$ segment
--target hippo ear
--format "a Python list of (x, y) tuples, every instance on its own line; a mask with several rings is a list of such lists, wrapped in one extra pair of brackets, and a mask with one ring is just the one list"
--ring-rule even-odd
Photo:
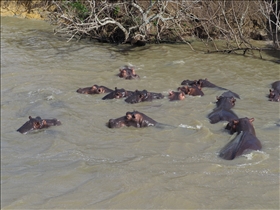
[(252, 123), (254, 120), (254, 118), (250, 118), (249, 121)]
[(221, 98), (218, 96), (216, 96), (216, 100), (219, 100)]
[(32, 119), (31, 115), (30, 117), (29, 115), (29, 119)]

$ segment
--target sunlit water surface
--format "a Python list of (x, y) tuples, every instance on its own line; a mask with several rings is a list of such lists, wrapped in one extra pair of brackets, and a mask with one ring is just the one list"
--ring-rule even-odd
[[(194, 52), (186, 45), (152, 45), (125, 51), (126, 46), (115, 46), (90, 42), (66, 42), (65, 38), (53, 35), (52, 27), (43, 21), (26, 20), (4, 17), (2, 20), (1, 33), (1, 204), (3, 209), (83, 209), (122, 209), (126, 208), (151, 209), (244, 209), (279, 209), (279, 129), (276, 125), (279, 121), (279, 103), (267, 101), (267, 96), (271, 83), (279, 79), (280, 64), (248, 57), (220, 54), (204, 54), (200, 52)], [(232, 138), (224, 129), (226, 122), (210, 124), (207, 116), (215, 106), (216, 97), (224, 92), (216, 89), (203, 89), (205, 97), (188, 97), (182, 101), (171, 102), (166, 98), (149, 102), (134, 104), (128, 104), (122, 100), (100, 100), (105, 95), (85, 95), (76, 93), (77, 88), (90, 86), (95, 84), (132, 90), (144, 90), (161, 93), (167, 96), (170, 90), (176, 90), (184, 79), (207, 78), (215, 84), (232, 90), (241, 96), (233, 110), (240, 117), (255, 118), (253, 124), (263, 147), (262, 151), (256, 151), (229, 161), (223, 160), (217, 156), (220, 149)], [(109, 129), (106, 124), (110, 118), (117, 118), (132, 110), (140, 111), (157, 121), (172, 126), (161, 129), (152, 127), (140, 129), (129, 127), (118, 129)], [(15, 131), (27, 121), (29, 116), (60, 119), (62, 125), (24, 135)], [(136, 80), (124, 80), (116, 76), (123, 65), (133, 65), (142, 79)]]

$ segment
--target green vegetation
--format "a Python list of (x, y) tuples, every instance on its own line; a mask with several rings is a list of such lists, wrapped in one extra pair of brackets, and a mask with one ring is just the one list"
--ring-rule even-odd
[(74, 2), (68, 1), (63, 1), (66, 2), (69, 6), (70, 7), (76, 11), (77, 12), (75, 12), (78, 17), (82, 20), (84, 20), (88, 14), (89, 12), (88, 8), (81, 2), (79, 0), (77, 1), (72, 1)]

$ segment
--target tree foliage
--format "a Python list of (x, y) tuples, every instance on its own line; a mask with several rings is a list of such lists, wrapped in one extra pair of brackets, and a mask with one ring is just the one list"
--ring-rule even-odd
[[(172, 43), (179, 42), (191, 45), (190, 39), (198, 38), (204, 41), (209, 51), (221, 51), (232, 52), (236, 50), (243, 50), (245, 54), (249, 50), (256, 48), (249, 41), (253, 39), (258, 40), (268, 39), (272, 40), (274, 49), (280, 49), (279, 39), (280, 27), (280, 3), (276, 0), (259, 0), (255, 1), (241, 0), (193, 0), (189, 1), (183, 0), (125, 0), (50, 0), (41, 0), (40, 2), (53, 8), (49, 13), (48, 18), (51, 24), (56, 26), (56, 33), (61, 33), (69, 35), (69, 40), (74, 38), (79, 39), (87, 37), (104, 42), (117, 43), (138, 43), (139, 40), (143, 43), (160, 43), (167, 42)], [(26, 0), (16, 1), (21, 4), (25, 4), (30, 9), (36, 1)], [(220, 47), (216, 44), (216, 40), (222, 40), (226, 41), (226, 46)]]

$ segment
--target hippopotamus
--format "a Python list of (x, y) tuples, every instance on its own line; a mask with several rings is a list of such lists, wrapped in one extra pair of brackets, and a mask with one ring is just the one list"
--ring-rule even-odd
[(209, 120), (210, 118), (210, 123), (212, 124), (216, 123), (220, 121), (228, 121), (236, 119), (238, 119), (237, 115), (231, 110), (229, 110), (233, 107), (234, 107), (236, 99), (233, 97), (229, 97), (219, 96), (221, 97), (217, 97), (216, 107), (213, 111), (213, 112), (208, 115)]
[(195, 84), (196, 85), (200, 86), (202, 89), (203, 87), (218, 88), (223, 90), (227, 90), (226, 89), (218, 86), (212, 83), (206, 78), (207, 79), (191, 80), (186, 80), (182, 81), (181, 85), (189, 85), (191, 86)]
[(141, 91), (135, 90), (137, 91), (133, 92), (130, 96), (125, 99), (125, 102), (130, 103), (135, 103), (147, 101), (152, 101), (154, 99), (161, 99), (165, 97), (160, 93), (149, 92), (146, 90)]
[[(180, 84), (183, 85), (188, 85), (190, 86), (197, 85), (200, 89), (206, 87), (213, 88), (217, 88), (221, 90), (228, 90), (228, 89), (218, 86), (212, 83), (206, 78), (207, 79), (191, 80), (185, 80)], [(231, 91), (230, 91), (234, 96), (235, 97), (239, 99), (240, 98), (239, 95)]]
[(154, 126), (158, 124), (159, 123), (142, 113), (137, 111), (132, 111), (134, 112), (127, 112), (126, 115), (115, 119), (110, 119), (108, 123), (108, 127), (111, 128), (119, 128), (125, 126), (129, 127), (132, 126), (137, 128), (141, 128), (145, 127)]
[(273, 101), (278, 102), (280, 101), (280, 92), (275, 91), (277, 90), (271, 90), (270, 88), (269, 92), (270, 91), (268, 98), (269, 96), (269, 101)]
[(83, 94), (95, 94), (108, 93), (113, 91), (113, 90), (108, 88), (104, 86), (93, 85), (92, 87), (79, 88), (76, 92)]
[(190, 86), (197, 85), (197, 80), (187, 80), (189, 79), (183, 81), (182, 80), (181, 85), (186, 85)]
[(185, 93), (180, 91), (181, 92), (178, 92), (170, 91), (168, 97), (170, 100), (170, 101), (177, 100), (181, 100), (185, 99)]
[(199, 79), (197, 82), (197, 84), (201, 86), (201, 88), (205, 87), (216, 88), (223, 90), (228, 90), (224, 88), (223, 88), (212, 83), (206, 78), (207, 79)]
[(178, 87), (177, 90), (185, 93), (186, 95), (197, 96), (199, 95), (202, 96), (205, 94), (202, 92), (200, 87), (194, 84), (195, 85), (190, 86), (186, 86)]
[(270, 88), (269, 92), (270, 90), (269, 96), (268, 94), (269, 101), (274, 101), (279, 102), (280, 100), (280, 81), (276, 81), (271, 84), (271, 85), (273, 89), (272, 91)]
[(29, 121), (28, 121), (20, 127), (17, 131), (23, 134), (27, 133), (29, 131), (41, 129), (50, 127), (51, 126), (61, 125), (61, 122), (58, 120), (54, 118), (55, 119), (40, 119), (42, 118), (38, 116), (35, 118), (31, 118), (33, 117), (29, 116)]
[(254, 121), (254, 117), (250, 119), (246, 117), (245, 118), (241, 118), (234, 120), (232, 120), (227, 124), (226, 129), (230, 130), (231, 135), (232, 134), (236, 132), (238, 132), (237, 133), (236, 137), (225, 146), (219, 153), (219, 157), (220, 157), (226, 160), (232, 160), (236, 157), (241, 155), (247, 150), (261, 150), (262, 146), (260, 141), (259, 140), (256, 136), (255, 130), (252, 123)]
[(130, 79), (135, 79), (140, 78), (139, 75), (136, 74), (134, 69), (133, 67), (125, 66), (123, 68), (119, 69), (120, 72), (118, 76), (121, 78)]
[(112, 99), (116, 99), (123, 98), (129, 96), (134, 92), (132, 91), (128, 91), (124, 89), (123, 88), (119, 89), (116, 87), (115, 86), (115, 90), (106, 95), (101, 99), (103, 100)]

